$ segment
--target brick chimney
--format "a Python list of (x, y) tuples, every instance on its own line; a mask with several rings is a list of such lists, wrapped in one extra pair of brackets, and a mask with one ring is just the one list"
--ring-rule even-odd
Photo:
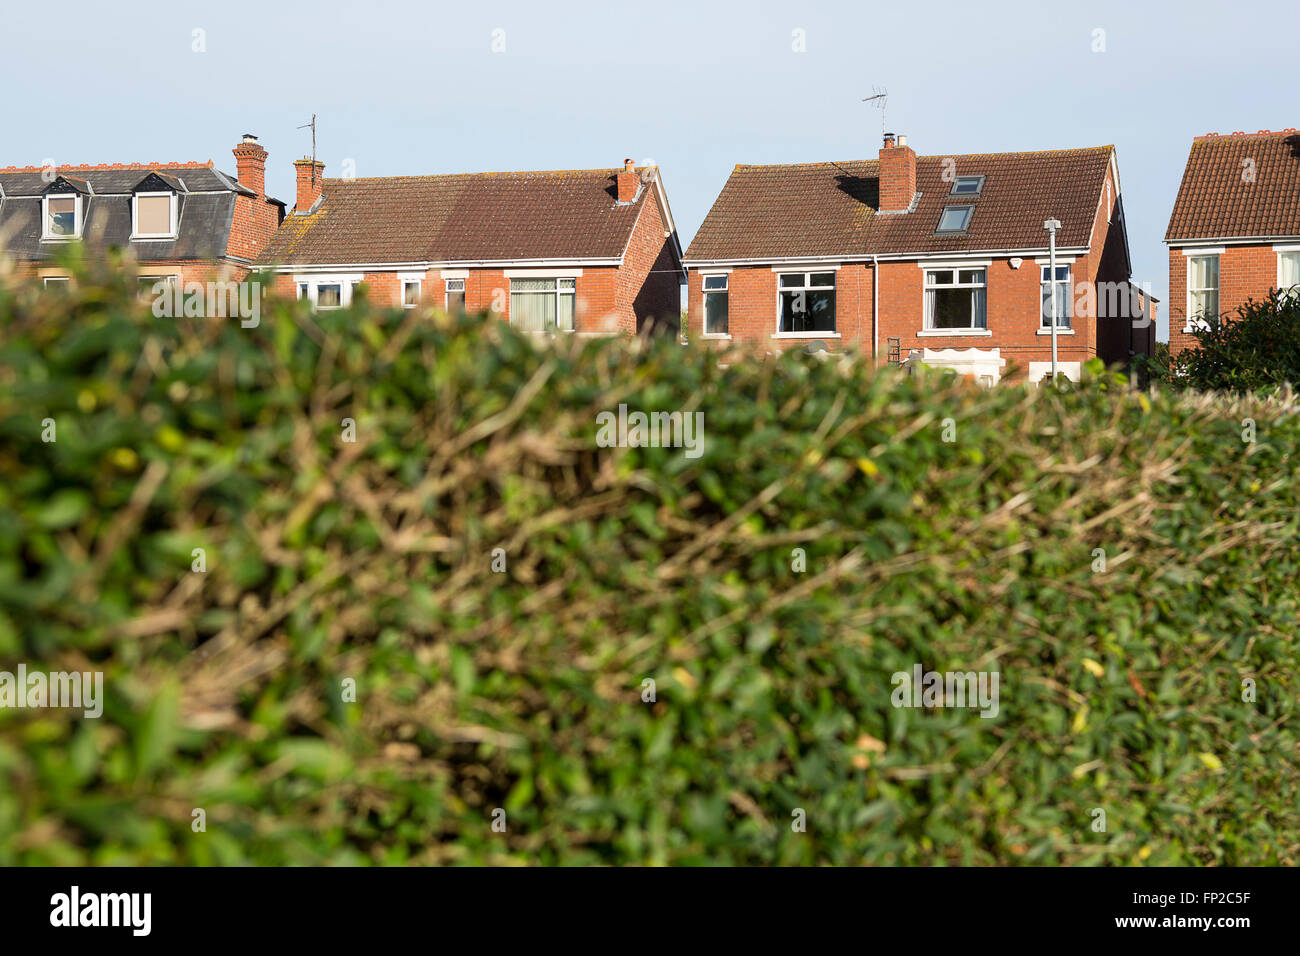
[(897, 136), (893, 133), (885, 133), (883, 146), (879, 152), (879, 195), (878, 212), (903, 212), (909, 209), (916, 190), (916, 154), (907, 144), (906, 137)]
[(322, 192), (324, 163), (304, 157), (294, 162), (296, 170), (297, 189), (296, 202), (294, 211), (299, 214), (307, 214), (319, 198)]
[(617, 187), (617, 203), (630, 203), (635, 200), (641, 181), (632, 159), (628, 158), (624, 160), (623, 170), (616, 175)]
[(237, 177), (240, 184), (255, 192), (258, 198), (265, 198), (265, 171), (268, 152), (258, 144), (257, 137), (250, 133), (245, 133), (240, 144), (235, 147), (232, 151), (236, 159)]

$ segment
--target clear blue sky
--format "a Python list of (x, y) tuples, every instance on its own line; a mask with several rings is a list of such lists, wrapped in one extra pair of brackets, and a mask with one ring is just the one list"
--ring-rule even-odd
[[(1162, 302), (1160, 336), (1166, 337), (1167, 256), (1161, 241), (1192, 137), (1205, 132), (1300, 127), (1300, 86), (1296, 73), (1300, 5), (1290, 2), (1060, 4), (707, 2), (339, 2), (288, 4), (224, 2), (9, 4), (0, 49), (2, 165), (200, 159), (234, 172), (230, 150), (244, 131), (256, 133), (270, 153), (269, 189), (293, 203), (292, 159), (311, 149), (308, 131), (294, 128), (318, 114), (318, 153), (332, 176), (351, 158), (358, 176), (614, 166), (627, 156), (660, 164), (684, 245), (689, 242), (735, 163), (802, 162), (875, 157), (881, 116), (860, 101), (876, 84), (889, 89), (888, 124), (922, 154), (944, 154), (1116, 144), (1137, 281), (1150, 283)], [(205, 30), (206, 53), (193, 52), (195, 29)], [(804, 30), (806, 53), (793, 51), (794, 30)], [(505, 52), (492, 52), (496, 29), (504, 30)], [(1104, 30), (1105, 52), (1092, 52), (1097, 29)]]

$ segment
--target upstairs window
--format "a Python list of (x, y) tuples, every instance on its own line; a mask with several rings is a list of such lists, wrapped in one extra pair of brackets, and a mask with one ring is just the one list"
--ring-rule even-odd
[(949, 269), (925, 270), (925, 329), (930, 330), (982, 330), (987, 328), (986, 311), (986, 269)]
[(43, 197), (44, 214), (43, 219), (43, 239), (64, 240), (77, 239), (81, 234), (81, 198), (79, 194), (48, 194)]
[(814, 273), (783, 273), (779, 275), (779, 318), (778, 333), (801, 335), (799, 334), (835, 333), (835, 272)]
[(510, 324), (521, 331), (533, 332), (574, 330), (576, 311), (576, 278), (517, 278), (510, 280)]
[(466, 280), (462, 278), (451, 278), (446, 280), (446, 297), (445, 306), (447, 311), (454, 314), (465, 311), (465, 292)]
[(949, 195), (956, 196), (977, 196), (981, 193), (985, 177), (981, 175), (975, 176), (959, 176), (954, 181)]
[(1042, 310), (1041, 327), (1050, 329), (1052, 324), (1053, 292), (1055, 293), (1056, 325), (1057, 329), (1069, 329), (1071, 316), (1071, 298), (1070, 266), (1056, 266), (1056, 277), (1053, 283), (1049, 278), (1051, 266), (1041, 266), (1041, 292)]
[(133, 229), (131, 239), (174, 238), (176, 234), (176, 211), (175, 194), (168, 192), (163, 193), (138, 193), (133, 196)]
[(704, 312), (703, 335), (708, 336), (728, 336), (728, 293), (729, 275), (723, 275), (706, 275), (702, 277), (702, 285)]
[(1300, 251), (1292, 252), (1279, 253), (1278, 274), (1278, 287), (1285, 298), (1300, 298)]
[(952, 205), (944, 208), (941, 214), (937, 229), (937, 233), (963, 233), (967, 230), (973, 214), (974, 206), (970, 205)]
[(1188, 328), (1193, 327), (1197, 322), (1204, 324), (1209, 320), (1218, 318), (1219, 280), (1219, 257), (1216, 255), (1188, 256)]

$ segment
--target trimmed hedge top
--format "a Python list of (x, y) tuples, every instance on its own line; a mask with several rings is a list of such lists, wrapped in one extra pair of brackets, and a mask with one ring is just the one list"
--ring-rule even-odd
[[(225, 320), (156, 318), (134, 300), (134, 278), (107, 266), (64, 296), (25, 287), (0, 292), (0, 671), (103, 671), (103, 717), (66, 709), (0, 709), (0, 863), (380, 863), (1293, 864), (1297, 862), (1300, 519), (1295, 480), (1300, 421), (1287, 401), (1139, 393), (1103, 371), (1071, 390), (1000, 387), (985, 392), (942, 373), (913, 376), (804, 355), (730, 361), (670, 342), (528, 337), (493, 319), (355, 307), (311, 315), (302, 303), (269, 302), (256, 329)], [(704, 412), (703, 449), (599, 447), (597, 416), (620, 405), (648, 412)], [(999, 710), (894, 707), (894, 674), (923, 670), (998, 673)]]

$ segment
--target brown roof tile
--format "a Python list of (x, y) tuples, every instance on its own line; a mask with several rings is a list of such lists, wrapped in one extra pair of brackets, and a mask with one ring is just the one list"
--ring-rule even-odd
[(1166, 234), (1166, 241), (1197, 239), (1300, 236), (1300, 136), (1295, 129), (1275, 132), (1263, 131), (1253, 134), (1209, 135), (1194, 139)]
[[(1062, 248), (1088, 244), (1112, 146), (1052, 151), (917, 157), (917, 206), (905, 214), (877, 215), (878, 164), (877, 160), (793, 165), (737, 166), (690, 245), (686, 260), (753, 259), (816, 256), (846, 256), (1041, 248), (1047, 245), (1042, 223), (1053, 215), (1063, 223), (1057, 241)], [(975, 205), (967, 233), (935, 235), (942, 208), (950, 203)], [(979, 197), (950, 197), (951, 182), (944, 180), (945, 160), (953, 160), (957, 176), (984, 175), (984, 185)]]
[(289, 215), (258, 261), (263, 264), (328, 264), (531, 259), (616, 259), (622, 255), (639, 211), (651, 190), (643, 187), (635, 203), (616, 205), (615, 169), (490, 173), (357, 179), (324, 179), (322, 205), (310, 216)]

